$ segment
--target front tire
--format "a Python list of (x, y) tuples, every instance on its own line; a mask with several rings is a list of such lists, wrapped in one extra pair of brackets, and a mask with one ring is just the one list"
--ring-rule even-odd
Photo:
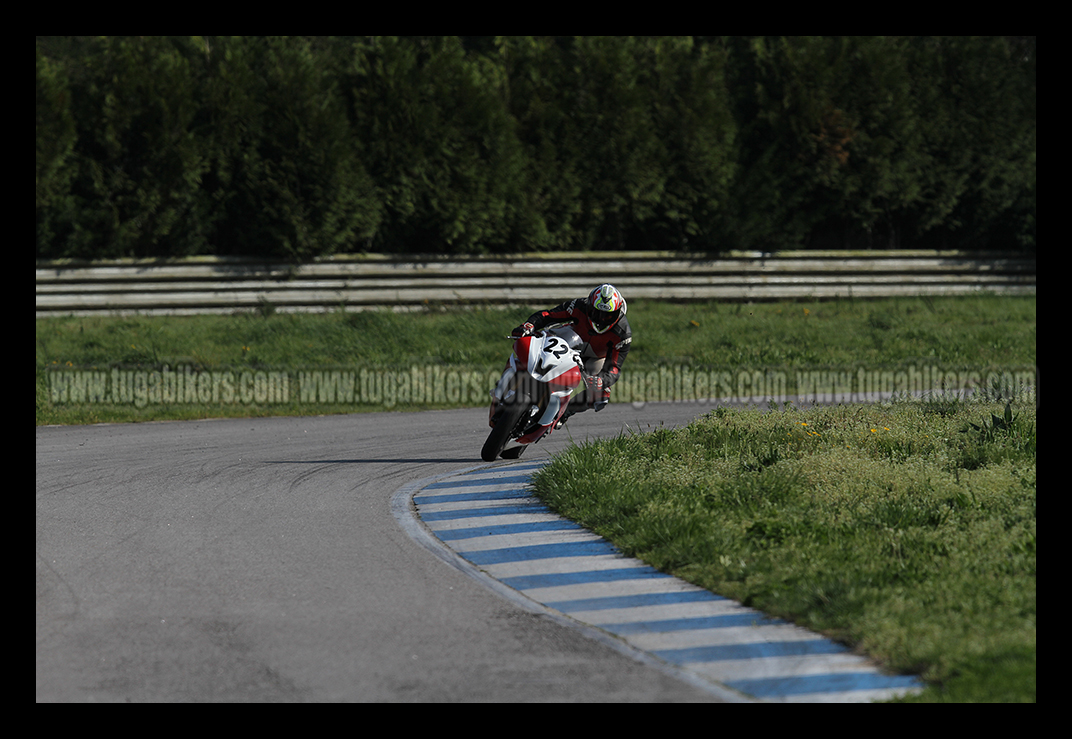
[(502, 404), (498, 419), (482, 448), (481, 455), (483, 461), (490, 462), (495, 460), (509, 441), (514, 430), (522, 416), (529, 407), (529, 403), (517, 402), (521, 399), (516, 397), (514, 402)]

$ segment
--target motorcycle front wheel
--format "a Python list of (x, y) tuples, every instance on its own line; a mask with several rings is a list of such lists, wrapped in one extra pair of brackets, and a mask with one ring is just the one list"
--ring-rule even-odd
[(498, 414), (498, 419), (482, 448), (481, 455), (483, 461), (488, 462), (494, 461), (499, 455), (505, 446), (511, 440), (511, 435), (522, 416), (530, 408), (530, 403), (517, 401), (503, 404)]

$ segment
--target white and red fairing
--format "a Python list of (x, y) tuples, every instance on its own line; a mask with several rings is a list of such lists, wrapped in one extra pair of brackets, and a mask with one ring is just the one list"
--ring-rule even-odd
[(520, 371), (525, 372), (539, 382), (546, 383), (551, 391), (548, 405), (538, 421), (538, 428), (518, 438), (517, 442), (523, 444), (532, 443), (551, 431), (557, 421), (565, 411), (573, 390), (583, 382), (577, 353), (564, 338), (551, 333), (521, 337), (515, 341), (513, 354), (510, 359), (509, 365), (500, 382), (500, 388), (504, 388), (514, 373)]

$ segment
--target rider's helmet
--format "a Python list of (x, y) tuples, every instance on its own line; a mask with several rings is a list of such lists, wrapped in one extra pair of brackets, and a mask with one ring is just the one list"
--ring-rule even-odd
[(603, 284), (592, 291), (588, 296), (586, 311), (592, 330), (597, 333), (604, 333), (616, 324), (626, 313), (626, 304), (619, 291), (609, 284)]

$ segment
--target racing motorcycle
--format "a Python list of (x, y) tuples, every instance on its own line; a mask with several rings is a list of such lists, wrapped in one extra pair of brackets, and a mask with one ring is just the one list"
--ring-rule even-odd
[[(515, 338), (513, 351), (508, 364), (494, 391), (489, 421), (492, 429), (481, 451), (481, 458), (488, 463), (500, 456), (505, 459), (517, 459), (530, 444), (537, 442), (551, 433), (565, 412), (573, 391), (583, 382), (580, 350), (585, 342), (568, 326), (561, 326)], [(506, 448), (512, 441), (518, 445)]]

